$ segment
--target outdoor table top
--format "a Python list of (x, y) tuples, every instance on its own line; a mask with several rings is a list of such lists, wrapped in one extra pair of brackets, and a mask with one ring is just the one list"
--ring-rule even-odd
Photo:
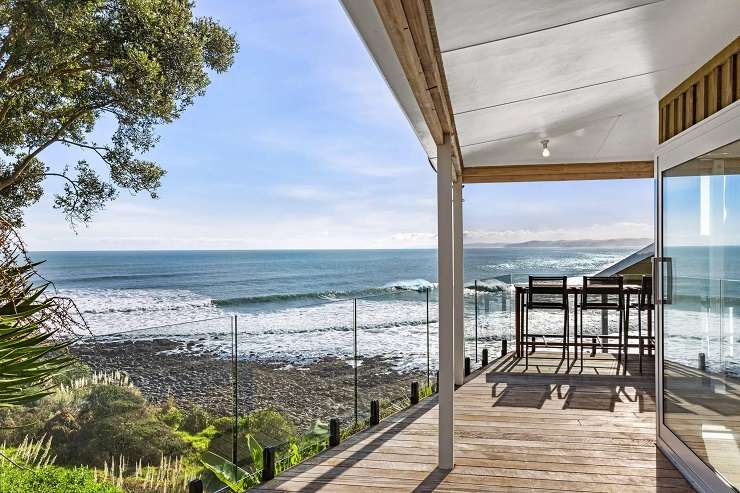
[[(641, 291), (641, 286), (634, 284), (625, 284), (623, 288), (625, 292), (638, 293)], [(583, 285), (573, 285), (571, 286), (567, 286), (567, 291), (570, 293), (580, 293), (583, 289)], [(542, 292), (548, 292), (557, 293), (561, 292), (561, 288), (557, 287), (549, 288), (538, 287), (538, 290)], [(513, 284), (517, 290), (528, 291), (528, 285), (523, 283)], [(596, 293), (600, 292), (600, 290), (604, 288), (593, 287), (589, 289)], [(606, 289), (610, 290), (614, 288), (607, 288)]]

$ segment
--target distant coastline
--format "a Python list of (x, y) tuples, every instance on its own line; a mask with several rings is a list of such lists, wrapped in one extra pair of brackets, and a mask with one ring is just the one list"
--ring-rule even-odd
[(574, 247), (585, 248), (625, 248), (630, 247), (641, 248), (653, 243), (653, 238), (615, 238), (602, 240), (590, 239), (566, 240), (531, 240), (522, 242), (508, 243), (503, 242), (487, 243), (483, 242), (465, 243), (465, 248), (570, 248)]

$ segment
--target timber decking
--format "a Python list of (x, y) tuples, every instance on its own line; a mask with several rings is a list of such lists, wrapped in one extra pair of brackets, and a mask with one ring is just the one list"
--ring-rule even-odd
[[(614, 356), (601, 353), (587, 357), (583, 376), (574, 367), (569, 374), (559, 352), (538, 351), (530, 357), (528, 367), (511, 355), (499, 359), (473, 377), (455, 392), (455, 468), (450, 472), (436, 471), (437, 437), (437, 413), (436, 396), (383, 421), (371, 430), (355, 435), (338, 446), (287, 471), (257, 489), (261, 491), (367, 491), (390, 492), (459, 491), (603, 491), (612, 492), (693, 491), (681, 475), (655, 446), (655, 407), (652, 371), (643, 375), (618, 375)], [(653, 359), (648, 357), (643, 368), (652, 369)]]

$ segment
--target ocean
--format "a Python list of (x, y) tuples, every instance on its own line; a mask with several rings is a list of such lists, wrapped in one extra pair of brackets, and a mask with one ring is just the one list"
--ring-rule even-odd
[[(73, 298), (94, 335), (103, 336), (126, 332), (131, 337), (162, 337), (195, 340), (228, 354), (231, 315), (238, 315), (239, 352), (245, 357), (268, 358), (300, 362), (328, 355), (346, 358), (354, 352), (354, 316), (357, 312), (358, 350), (361, 356), (383, 356), (395, 361), (397, 367), (425, 368), (427, 356), (426, 335), (430, 331), (430, 359), (436, 362), (436, 250), (323, 250), (319, 251), (210, 251), (32, 252), (32, 259), (45, 262), (38, 268), (43, 276), (54, 283), (59, 295)], [(474, 358), (484, 346), (496, 352), (501, 339), (513, 339), (513, 325), (511, 283), (524, 282), (529, 274), (555, 274), (576, 277), (597, 273), (638, 249), (634, 248), (471, 248), (464, 251), (466, 352)], [(674, 323), (676, 360), (692, 362), (696, 359), (695, 345), (711, 339), (712, 316), (727, 319), (727, 307), (709, 310), (705, 302), (687, 299), (670, 312), (673, 319), (686, 319), (688, 323)], [(720, 335), (723, 343), (715, 360), (727, 362), (728, 346), (734, 352), (736, 333)], [(533, 316), (532, 323), (541, 326), (553, 325), (545, 313)], [(730, 290), (740, 292), (740, 283), (733, 283)], [(684, 275), (691, 275), (691, 269), (680, 269)], [(479, 291), (471, 289), (477, 279)]]

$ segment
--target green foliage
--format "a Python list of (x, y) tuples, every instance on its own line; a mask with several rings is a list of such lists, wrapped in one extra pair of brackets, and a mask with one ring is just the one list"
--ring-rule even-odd
[(32, 492), (47, 493), (123, 493), (121, 490), (107, 483), (98, 483), (95, 479), (93, 474), (88, 468), (64, 468), (52, 466), (37, 467), (28, 469), (17, 467), (0, 458), (0, 491), (4, 493), (28, 493)]
[(52, 378), (73, 362), (62, 351), (69, 343), (54, 342), (53, 338), (57, 332), (56, 328), (47, 329), (48, 313), (54, 303), (53, 299), (44, 298), (43, 294), (48, 284), (35, 289), (30, 282), (35, 265), (31, 264), (16, 265), (16, 258), (9, 258), (0, 268), (5, 273), (13, 270), (13, 275), (2, 275), (0, 286), (0, 407), (33, 401), (51, 393), (54, 386)]
[(202, 407), (195, 405), (188, 410), (184, 415), (180, 428), (191, 433), (197, 433), (208, 427), (211, 420), (209, 415)]
[[(133, 193), (146, 192), (155, 198), (165, 171), (158, 163), (138, 157), (154, 148), (158, 140), (155, 129), (178, 118), (210, 84), (209, 72), (223, 73), (232, 65), (238, 47), (233, 35), (212, 19), (193, 17), (193, 2), (180, 0), (55, 0), (33, 1), (10, 0), (0, 3), (0, 209), (5, 220), (15, 225), (22, 225), (22, 210), (40, 199), (43, 193), (43, 180), (51, 175), (64, 181), (64, 189), (53, 201), (72, 224), (87, 222), (123, 189)], [(39, 160), (43, 151), (54, 144), (77, 148), (91, 155), (100, 166), (107, 169), (107, 177), (100, 175), (93, 164), (83, 159), (71, 166), (67, 163), (46, 163)], [(107, 142), (90, 142), (89, 135), (101, 120), (114, 125), (115, 129)]]
[(75, 402), (46, 422), (44, 431), (54, 436), (55, 450), (61, 463), (72, 464), (84, 464), (100, 467), (111, 457), (123, 456), (150, 464), (157, 464), (163, 456), (179, 456), (187, 451), (187, 443), (169, 427), (157, 418), (155, 409), (148, 405), (136, 388), (111, 385), (97, 385), (80, 390)]
[(214, 453), (208, 452), (201, 457), (201, 462), (205, 469), (215, 476), (220, 483), (226, 485), (234, 492), (241, 493), (252, 487), (259, 483), (260, 473), (257, 471), (251, 475), (246, 471), (227, 459)]
[(419, 392), (420, 394), (420, 400), (422, 400), (433, 395), (434, 393), (434, 385), (432, 384), (428, 384), (430, 385), (425, 385), (421, 387)]
[(161, 421), (170, 427), (176, 430), (180, 429), (185, 419), (185, 413), (177, 407), (174, 398), (170, 397), (163, 406), (159, 414), (159, 417)]
[(177, 431), (177, 435), (187, 442), (197, 452), (202, 452), (207, 451), (213, 438), (219, 435), (219, 433), (212, 425), (197, 433), (193, 434), (186, 431)]
[(264, 445), (269, 446), (274, 446), (281, 445), (293, 439), (296, 433), (294, 425), (277, 411), (270, 409), (263, 409), (254, 411), (248, 414), (243, 424), (244, 428), (250, 433), (254, 435), (257, 440)]
[(288, 447), (278, 451), (276, 458), (276, 467), (275, 474), (278, 475), (290, 468), (312, 457), (317, 454), (322, 452), (328, 448), (328, 438), (304, 437), (298, 441), (291, 442)]
[[(294, 425), (278, 412), (270, 409), (255, 410), (238, 420), (238, 439), (239, 443), (237, 461), (237, 465), (246, 467), (256, 463), (261, 463), (261, 446), (271, 447), (284, 445), (295, 439), (296, 434)], [(232, 457), (233, 430), (234, 422), (233, 417), (222, 417), (212, 421), (211, 425), (217, 430), (218, 434), (212, 438), (209, 447), (209, 451), (224, 457)], [(250, 444), (256, 443), (259, 447), (258, 457), (253, 456), (253, 452), (258, 449)]]
[(355, 434), (368, 428), (370, 422), (368, 418), (364, 420), (359, 420), (356, 422), (354, 422), (345, 428), (340, 430), (340, 439), (343, 440)]
[(68, 367), (67, 367), (53, 378), (53, 382), (58, 385), (70, 385), (72, 382), (92, 378), (93, 372), (90, 366), (78, 360), (73, 359)]

